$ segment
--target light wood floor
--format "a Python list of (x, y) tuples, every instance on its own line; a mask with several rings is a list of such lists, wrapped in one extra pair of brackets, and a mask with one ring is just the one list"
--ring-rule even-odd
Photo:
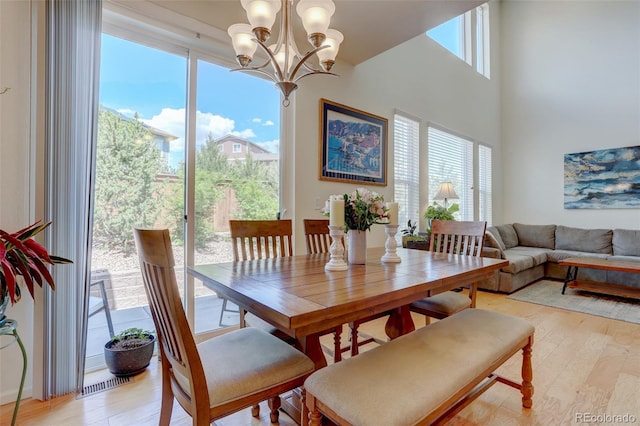
[[(640, 425), (640, 325), (632, 324), (508, 299), (503, 295), (481, 292), (478, 296), (478, 307), (524, 317), (536, 326), (535, 343), (533, 349), (534, 371), (534, 404), (531, 410), (522, 409), (519, 391), (498, 383), (451, 421), (449, 425), (566, 425), (582, 423), (577, 417), (582, 413), (593, 415), (635, 415), (635, 423)], [(72, 395), (56, 398), (47, 402), (28, 400), (22, 402), (18, 418), (18, 425), (157, 425), (160, 395), (159, 363), (152, 361), (152, 365), (132, 383), (79, 399)], [(267, 406), (263, 405), (260, 420), (253, 419), (247, 409), (215, 423), (222, 426), (269, 425)], [(519, 379), (520, 359), (519, 354), (501, 368), (499, 373)], [(191, 425), (190, 419), (176, 403), (171, 425)], [(365, 325), (363, 331), (384, 338), (383, 319)], [(0, 407), (0, 425), (10, 424), (13, 403)], [(280, 425), (288, 426), (295, 424), (282, 412)], [(590, 424), (616, 424), (616, 422), (594, 421)], [(416, 317), (416, 325), (424, 324), (421, 317)]]

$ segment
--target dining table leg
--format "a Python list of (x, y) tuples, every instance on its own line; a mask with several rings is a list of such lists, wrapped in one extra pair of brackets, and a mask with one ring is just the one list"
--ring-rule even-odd
[(385, 325), (385, 332), (390, 339), (394, 339), (402, 335), (406, 334), (415, 330), (415, 325), (412, 319), (408, 304), (398, 308), (392, 309)]

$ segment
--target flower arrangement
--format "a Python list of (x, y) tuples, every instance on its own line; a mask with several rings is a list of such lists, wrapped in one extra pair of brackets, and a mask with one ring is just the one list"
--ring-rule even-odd
[(34, 281), (42, 288), (44, 282), (48, 283), (51, 288), (55, 290), (55, 283), (46, 265), (73, 263), (67, 259), (49, 254), (46, 248), (35, 241), (33, 237), (48, 227), (52, 222), (42, 223), (38, 221), (27, 227), (16, 232), (12, 233), (0, 229), (0, 304), (5, 301), (8, 296), (13, 306), (21, 297), (21, 291), (16, 277), (22, 276), (29, 292), (33, 298)]
[(322, 211), (323, 215), (330, 216), (330, 200), (343, 197), (345, 202), (344, 219), (345, 231), (352, 230), (357, 230), (364, 231), (369, 230), (373, 224), (385, 223), (388, 217), (388, 212), (382, 195), (364, 188), (358, 188), (350, 194), (338, 195), (331, 196), (327, 201)]

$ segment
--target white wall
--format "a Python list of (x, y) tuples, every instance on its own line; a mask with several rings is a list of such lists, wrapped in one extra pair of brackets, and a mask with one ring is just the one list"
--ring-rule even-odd
[[(426, 36), (419, 36), (354, 68), (337, 65), (336, 71), (340, 76), (337, 80), (324, 77), (310, 77), (304, 80), (296, 95), (295, 128), (295, 208), (296, 224), (306, 217), (321, 217), (314, 205), (316, 196), (324, 201), (329, 194), (351, 192), (358, 184), (318, 181), (319, 153), (319, 99), (324, 98), (389, 119), (389, 146), (388, 185), (384, 187), (372, 186), (367, 187), (383, 194), (386, 200), (393, 200), (393, 119), (396, 108), (424, 121), (423, 129), (429, 121), (494, 147), (494, 223), (502, 223), (501, 204), (502, 181), (501, 152), (499, 42), (499, 4), (491, 1), (492, 76), (491, 81), (480, 75), (471, 67)], [(382, 227), (375, 227), (368, 246), (384, 245), (384, 233)], [(421, 152), (421, 164), (426, 164), (426, 152)], [(302, 225), (297, 225), (296, 232), (302, 232)], [(304, 245), (296, 249), (304, 251)]]
[(503, 58), (503, 82), (504, 216), (505, 222), (540, 224), (552, 223), (587, 228), (640, 228), (640, 209), (565, 210), (563, 204), (563, 168), (564, 154), (610, 148), (640, 145), (640, 2), (636, 1), (502, 1), (502, 12)]
[[(24, 1), (0, 1), (0, 88), (11, 87), (10, 91), (0, 97), (0, 229), (13, 232), (29, 224), (32, 220), (33, 213), (31, 208), (32, 194), (31, 176), (30, 107), (31, 86), (29, 73), (31, 45), (30, 2)], [(0, 405), (15, 400), (20, 380), (22, 356), (17, 344), (0, 350)], [(33, 333), (33, 302), (25, 288), (22, 299), (17, 305), (8, 307), (7, 316), (18, 321), (18, 331), (29, 355), (29, 361), (32, 361)], [(31, 369), (29, 367), (23, 398), (31, 395)], [(8, 342), (9, 337), (2, 337), (0, 347)]]

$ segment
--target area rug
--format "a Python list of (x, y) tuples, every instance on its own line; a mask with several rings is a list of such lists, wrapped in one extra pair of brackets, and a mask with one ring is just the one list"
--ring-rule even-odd
[(565, 295), (561, 294), (563, 282), (548, 280), (540, 280), (508, 296), (511, 299), (569, 310), (633, 323), (640, 324), (640, 300), (598, 294), (567, 288)]

